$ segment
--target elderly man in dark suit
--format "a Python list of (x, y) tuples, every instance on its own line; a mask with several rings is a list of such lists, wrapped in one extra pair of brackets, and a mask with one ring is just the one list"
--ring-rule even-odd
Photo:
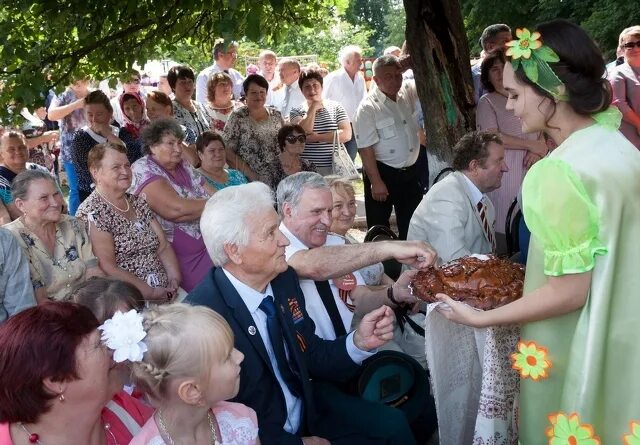
[[(355, 331), (330, 342), (315, 336), (315, 325), (308, 315), (295, 271), (286, 264), (284, 251), (288, 241), (279, 229), (279, 218), (274, 209), (273, 193), (266, 185), (257, 182), (221, 190), (208, 201), (201, 219), (201, 228), (206, 246), (215, 266), (187, 298), (188, 303), (206, 305), (224, 316), (234, 331), (235, 345), (245, 356), (241, 371), (240, 390), (234, 401), (246, 404), (257, 411), (261, 443), (268, 444), (324, 445), (329, 444), (366, 444), (387, 443), (350, 427), (348, 420), (332, 415), (330, 406), (314, 402), (312, 377), (335, 382), (345, 382), (357, 372), (360, 363), (393, 337), (393, 315), (391, 309), (385, 306), (367, 314)], [(433, 261), (432, 252), (416, 250), (416, 256), (430, 256), (429, 261)]]

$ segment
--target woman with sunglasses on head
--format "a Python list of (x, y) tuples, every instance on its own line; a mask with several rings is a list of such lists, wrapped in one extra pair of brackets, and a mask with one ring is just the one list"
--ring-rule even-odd
[(301, 155), (305, 148), (306, 138), (304, 130), (300, 125), (292, 124), (285, 124), (279, 131), (277, 137), (278, 144), (281, 152), (279, 155), (280, 165), (280, 178), (278, 182), (285, 177), (301, 171), (308, 171), (317, 172), (316, 165), (305, 159), (301, 159)]
[(436, 309), (448, 319), (475, 327), (522, 324), (521, 341), (511, 357), (513, 366), (520, 374), (520, 444), (599, 444), (634, 443), (639, 439), (640, 387), (637, 383), (637, 371), (640, 366), (640, 344), (632, 339), (637, 336), (637, 317), (640, 307), (637, 290), (640, 286), (639, 262), (640, 210), (637, 200), (640, 193), (640, 152), (617, 130), (621, 117), (619, 111), (611, 107), (611, 89), (606, 79), (604, 61), (596, 45), (580, 27), (562, 19), (538, 25), (536, 32), (520, 28), (506, 53), (509, 59), (504, 68), (503, 83), (509, 95), (506, 107), (521, 119), (524, 132), (546, 131), (559, 146), (530, 169), (523, 182), (523, 213), (532, 235), (522, 298), (494, 310), (477, 311), (442, 294), (437, 296), (444, 304)]
[(617, 67), (611, 81), (613, 89), (614, 103), (619, 109), (623, 115), (623, 119), (619, 130), (640, 150), (640, 26), (636, 25), (623, 30), (619, 37), (619, 46), (623, 51), (624, 58), (625, 62)]

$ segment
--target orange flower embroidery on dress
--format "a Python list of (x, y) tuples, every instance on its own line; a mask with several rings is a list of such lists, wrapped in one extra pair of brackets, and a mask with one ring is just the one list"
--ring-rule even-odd
[(527, 343), (520, 341), (517, 346), (518, 352), (511, 355), (513, 369), (517, 370), (522, 378), (532, 378), (535, 382), (539, 379), (548, 377), (547, 371), (552, 365), (551, 361), (547, 358), (548, 352), (546, 348), (539, 346), (534, 342)]
[(624, 445), (640, 445), (640, 421), (631, 421), (630, 426), (631, 434), (623, 435), (623, 441)]
[(593, 427), (589, 424), (580, 424), (579, 418), (577, 414), (573, 413), (569, 415), (560, 412), (547, 416), (551, 424), (546, 430), (546, 434), (549, 439), (548, 444), (551, 445), (601, 445), (600, 437), (596, 436)]

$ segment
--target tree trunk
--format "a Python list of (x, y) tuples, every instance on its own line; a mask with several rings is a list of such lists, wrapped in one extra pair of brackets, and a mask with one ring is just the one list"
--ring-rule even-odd
[(462, 17), (459, 0), (403, 0), (407, 19), (406, 33), (407, 47), (413, 62), (415, 80), (423, 111), (428, 150), (445, 161), (450, 161), (452, 156), (452, 148), (463, 134), (475, 128), (473, 86), (471, 78), (469, 50)]

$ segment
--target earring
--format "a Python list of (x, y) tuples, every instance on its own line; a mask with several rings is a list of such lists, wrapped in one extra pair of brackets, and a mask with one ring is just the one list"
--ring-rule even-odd
[(58, 398), (61, 403), (65, 402), (65, 397), (63, 393), (60, 393)]

